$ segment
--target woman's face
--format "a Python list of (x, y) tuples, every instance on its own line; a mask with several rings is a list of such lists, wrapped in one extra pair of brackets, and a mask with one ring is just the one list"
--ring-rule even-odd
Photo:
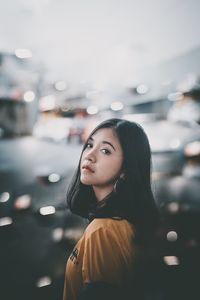
[(117, 136), (113, 129), (109, 128), (103, 128), (95, 132), (90, 138), (83, 153), (81, 158), (80, 169), (80, 179), (83, 184), (93, 186), (94, 191), (96, 196), (98, 200), (102, 199), (112, 191), (117, 178), (119, 177), (122, 171), (123, 158), (123, 154), (121, 146)]

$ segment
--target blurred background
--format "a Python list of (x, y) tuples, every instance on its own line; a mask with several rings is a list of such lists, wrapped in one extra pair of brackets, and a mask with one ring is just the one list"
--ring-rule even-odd
[(118, 117), (138, 122), (143, 126), (149, 138), (152, 151), (152, 182), (155, 198), (163, 220), (163, 224), (156, 233), (156, 241), (147, 255), (148, 267), (151, 272), (150, 278), (142, 278), (142, 288), (146, 288), (146, 299), (192, 299), (198, 290), (198, 283), (200, 262), (199, 251), (200, 195), (200, 31), (199, 20), (200, 2), (196, 0), (151, 0), (106, 0), (56, 0), (9, 0), (0, 2), (0, 187), (0, 279), (2, 300), (19, 299), (42, 300), (60, 300), (62, 296), (65, 265), (69, 254), (84, 231), (87, 221), (71, 214), (66, 207), (66, 191), (78, 161), (82, 146), (88, 135), (97, 124), (107, 118)]

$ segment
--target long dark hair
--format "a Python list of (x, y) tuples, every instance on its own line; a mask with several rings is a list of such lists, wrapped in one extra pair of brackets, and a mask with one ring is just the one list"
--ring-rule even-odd
[[(158, 223), (158, 210), (156, 206), (151, 187), (151, 152), (148, 139), (142, 127), (136, 123), (121, 119), (110, 119), (101, 123), (93, 130), (88, 139), (96, 132), (100, 129), (105, 128), (112, 128), (116, 133), (122, 148), (124, 157), (123, 166), (123, 170), (124, 178), (119, 178), (112, 193), (107, 196), (105, 200), (100, 201), (100, 207), (95, 197), (92, 187), (85, 185), (80, 182), (80, 161), (67, 193), (67, 203), (72, 213), (78, 214), (83, 217), (90, 218), (91, 216), (104, 218), (107, 217), (115, 217), (127, 219), (127, 220), (135, 225), (137, 234), (142, 237), (146, 236), (155, 229)], [(85, 142), (81, 156), (87, 145), (87, 141)]]

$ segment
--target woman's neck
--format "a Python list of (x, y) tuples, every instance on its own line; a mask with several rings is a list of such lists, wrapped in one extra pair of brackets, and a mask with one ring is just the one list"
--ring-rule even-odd
[(113, 190), (113, 186), (110, 186), (105, 188), (93, 186), (93, 188), (97, 201), (98, 202), (99, 202), (105, 199)]

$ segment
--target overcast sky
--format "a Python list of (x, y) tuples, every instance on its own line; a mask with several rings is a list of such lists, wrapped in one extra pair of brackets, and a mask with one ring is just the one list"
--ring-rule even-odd
[(0, 0), (0, 17), (1, 21), (0, 32), (0, 50), (7, 50), (11, 51), (17, 48), (30, 48), (33, 52), (34, 56), (45, 63), (50, 79), (65, 79), (69, 81), (77, 81), (86, 80), (99, 82), (118, 81), (129, 81), (137, 77), (138, 70), (150, 64), (156, 63), (185, 52), (200, 45), (200, 28), (199, 23), (200, 1), (194, 0), (95, 0)]

